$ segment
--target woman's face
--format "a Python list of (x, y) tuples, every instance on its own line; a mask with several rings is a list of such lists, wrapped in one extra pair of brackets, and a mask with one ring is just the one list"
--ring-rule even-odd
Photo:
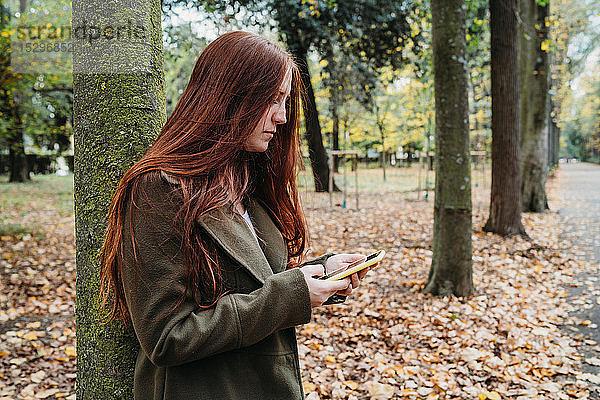
[(276, 125), (287, 123), (286, 109), (285, 105), (290, 94), (291, 88), (292, 75), (291, 68), (288, 69), (279, 89), (279, 93), (274, 102), (270, 105), (254, 130), (245, 142), (244, 149), (250, 152), (263, 152), (267, 150), (270, 141), (276, 133)]

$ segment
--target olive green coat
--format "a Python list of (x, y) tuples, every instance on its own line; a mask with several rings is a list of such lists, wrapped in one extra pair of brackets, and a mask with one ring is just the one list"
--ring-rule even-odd
[[(136, 193), (136, 207), (126, 213), (123, 235), (123, 277), (125, 294), (134, 329), (141, 346), (135, 366), (134, 391), (136, 400), (167, 399), (177, 400), (260, 399), (303, 399), (303, 394), (294, 326), (309, 322), (311, 315), (310, 296), (303, 274), (298, 268), (286, 269), (288, 257), (284, 239), (264, 208), (256, 200), (249, 200), (246, 205), (260, 242), (260, 248), (244, 219), (228, 207), (208, 212), (197, 221), (201, 234), (207, 235), (218, 244), (219, 265), (230, 293), (221, 297), (214, 307), (207, 309), (199, 308), (189, 296), (175, 308), (184, 290), (186, 278), (180, 237), (173, 225), (174, 216), (181, 203), (181, 195), (173, 181), (165, 175), (156, 174), (143, 186), (146, 196)], [(135, 269), (128, 222), (132, 217), (138, 265)], [(329, 254), (305, 263), (324, 263)], [(160, 207), (149, 207), (150, 202)]]

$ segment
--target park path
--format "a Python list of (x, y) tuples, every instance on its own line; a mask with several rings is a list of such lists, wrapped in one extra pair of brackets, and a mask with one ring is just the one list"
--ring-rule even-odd
[[(575, 276), (572, 287), (568, 288), (570, 302), (574, 309), (570, 314), (572, 325), (567, 325), (567, 329), (574, 335), (583, 335), (585, 345), (583, 353), (583, 371), (589, 373), (600, 375), (600, 365), (584, 361), (591, 359), (600, 359), (600, 295), (600, 278), (598, 274), (598, 266), (600, 262), (600, 166), (586, 163), (568, 163), (561, 164), (558, 172), (559, 184), (558, 196), (555, 210), (559, 215), (564, 227), (561, 237), (567, 242), (572, 243), (575, 247), (571, 249), (579, 259), (596, 266), (594, 272)], [(600, 387), (596, 387), (590, 398), (595, 399), (600, 399)]]

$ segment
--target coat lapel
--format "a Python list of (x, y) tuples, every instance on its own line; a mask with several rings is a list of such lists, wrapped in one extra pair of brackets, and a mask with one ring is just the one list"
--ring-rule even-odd
[(253, 199), (249, 199), (247, 206), (250, 217), (260, 242), (260, 246), (274, 273), (281, 272), (286, 269), (288, 257), (287, 246), (279, 230), (268, 213), (260, 203)]
[(249, 200), (248, 211), (260, 243), (260, 247), (255, 239), (249, 227), (241, 215), (233, 212), (226, 206), (209, 212), (199, 217), (198, 222), (211, 237), (234, 259), (247, 269), (250, 274), (261, 283), (269, 276), (284, 269), (287, 263), (287, 249), (280, 232), (274, 224), (265, 210), (255, 200)]

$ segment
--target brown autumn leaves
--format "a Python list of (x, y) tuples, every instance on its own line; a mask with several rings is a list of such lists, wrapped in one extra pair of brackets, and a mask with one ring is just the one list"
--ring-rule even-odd
[[(439, 298), (421, 294), (431, 260), (432, 201), (413, 201), (398, 193), (361, 196), (361, 211), (328, 208), (326, 200), (313, 193), (307, 198), (306, 205), (314, 252), (367, 252), (382, 248), (388, 252), (385, 261), (370, 273), (344, 304), (319, 308), (309, 324), (298, 327), (299, 349), (305, 390), (308, 399), (562, 399), (587, 398), (591, 388), (600, 384), (600, 376), (581, 372), (581, 363), (600, 363), (599, 357), (584, 358), (577, 351), (586, 344), (600, 355), (600, 346), (573, 331), (591, 322), (567, 316), (574, 306), (568, 303), (566, 287), (574, 284), (577, 274), (597, 271), (598, 267), (575, 257), (570, 243), (560, 239), (561, 219), (554, 211), (542, 215), (524, 214), (523, 221), (532, 239), (504, 238), (480, 232), (488, 210), (478, 206), (474, 207), (473, 266), (476, 294), (470, 298)], [(2, 215), (6, 219), (29, 219), (42, 228), (39, 233), (0, 237), (0, 399), (75, 399), (76, 352), (74, 326), (75, 267), (72, 217), (25, 209), (18, 213)], [(550, 184), (550, 205), (553, 209), (553, 196), (560, 182), (555, 178)]]

